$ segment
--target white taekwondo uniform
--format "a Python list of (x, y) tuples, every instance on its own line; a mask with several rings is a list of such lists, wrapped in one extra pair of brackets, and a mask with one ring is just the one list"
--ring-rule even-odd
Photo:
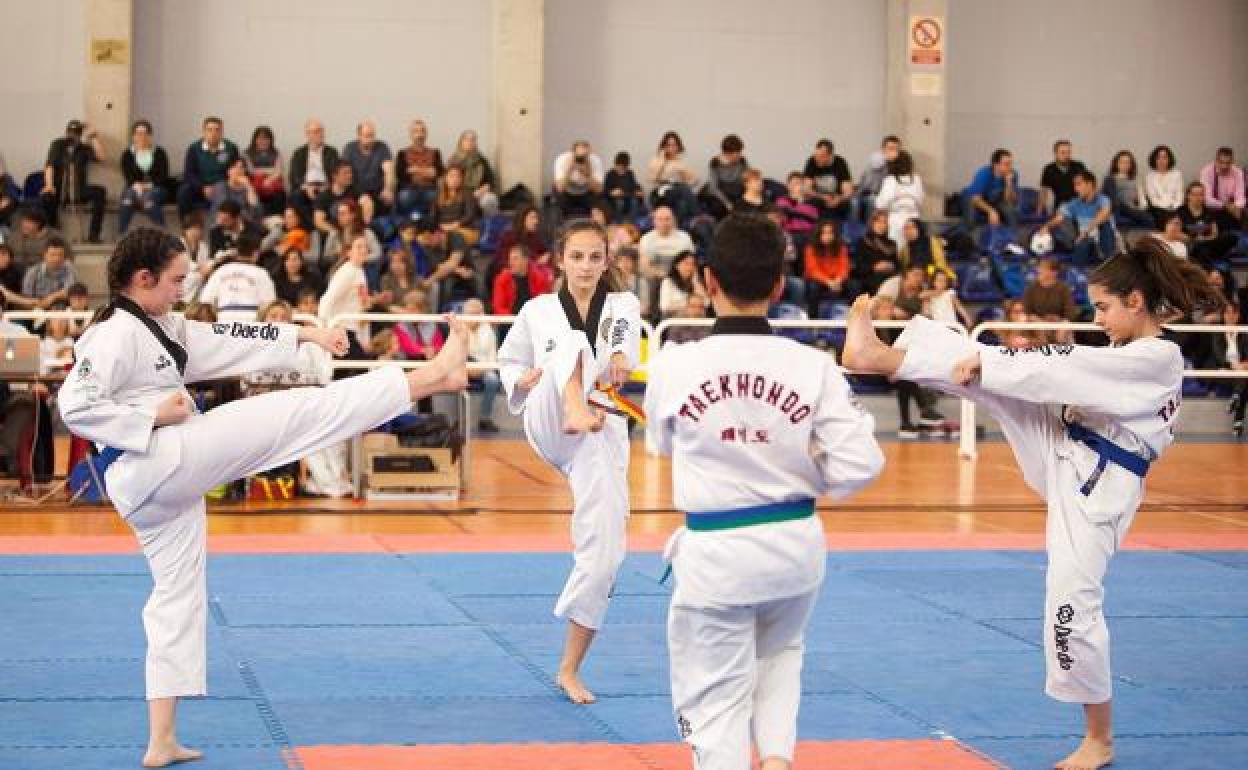
[(650, 363), (646, 396), (647, 442), (652, 449), (672, 456), (674, 504), (687, 515), (687, 526), (673, 534), (666, 551), (676, 582), (667, 622), (674, 715), (682, 737), (693, 746), (698, 770), (745, 770), (750, 767), (752, 742), (761, 757), (792, 758), (796, 740), (804, 631), (824, 576), (827, 543), (813, 501), (818, 496), (845, 497), (876, 477), (883, 467), (883, 456), (873, 435), (874, 421), (855, 400), (833, 357), (772, 333), (762, 317), (717, 319), (709, 338), (663, 349)]
[[(568, 479), (574, 499), (571, 533), (574, 547), (574, 567), (555, 606), (554, 614), (594, 630), (602, 626), (615, 576), (626, 554), (626, 526), (629, 513), (628, 483), (629, 447), (627, 419), (610, 413), (601, 432), (570, 435), (563, 432), (564, 414), (563, 390), (573, 374), (578, 360), (582, 361), (582, 384), (588, 396), (600, 381), (606, 384), (611, 356), (622, 352), (631, 370), (638, 364), (640, 335), (639, 300), (629, 292), (608, 292), (601, 283), (591, 302), (588, 318), (582, 319), (568, 290), (537, 296), (525, 303), (499, 350), (500, 378), (513, 414), (523, 413), (525, 432), (535, 451)], [(516, 387), (517, 380), (530, 368), (541, 369), (541, 379), (529, 392)], [(594, 400), (607, 401), (601, 394)]]
[[(1027, 482), (1047, 503), (1046, 537), (1048, 556), (1044, 624), (1046, 692), (1056, 700), (1081, 704), (1102, 703), (1112, 698), (1108, 629), (1103, 615), (1104, 575), (1142, 500), (1146, 469), (1173, 440), (1172, 425), (1180, 407), (1183, 360), (1178, 346), (1161, 338), (1143, 338), (1118, 347), (1047, 345), (1021, 350), (980, 345), (927, 318), (915, 317), (894, 345), (906, 354), (895, 377), (970, 399), (984, 406), (999, 423)], [(959, 387), (950, 380), (956, 363), (978, 352), (981, 360), (981, 380), (969, 387)]]
[(223, 321), (255, 321), (258, 310), (276, 299), (275, 285), (268, 271), (257, 265), (236, 260), (220, 266), (208, 278), (199, 293), (199, 302), (216, 306), (219, 319)]
[(205, 493), (214, 487), (292, 461), (405, 413), (411, 408), (409, 386), (401, 368), (388, 367), (326, 387), (287, 390), (232, 402), (174, 425), (157, 428), (153, 423), (158, 405), (191, 382), (236, 376), (255, 370), (296, 366), (296, 325), (239, 322), (199, 323), (177, 316), (149, 317), (137, 304), (119, 296), (110, 317), (89, 327), (75, 347), (76, 362), (57, 398), (62, 416), (71, 432), (95, 442), (109, 464), (103, 478), (114, 506), (135, 532), (152, 571), (155, 586), (142, 614), (148, 641), (146, 673), (148, 699), (200, 695), (206, 692)]

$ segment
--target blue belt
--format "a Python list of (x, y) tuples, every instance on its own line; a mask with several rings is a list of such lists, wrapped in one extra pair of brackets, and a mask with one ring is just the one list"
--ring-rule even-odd
[(732, 529), (771, 523), (802, 519), (812, 517), (815, 511), (815, 500), (811, 498), (719, 511), (686, 512), (686, 527), (693, 531), (710, 531)]
[(97, 471), (102, 474), (118, 459), (124, 454), (124, 450), (106, 446), (98, 452), (97, 459)]
[(1081, 493), (1086, 496), (1093, 490), (1110, 461), (1141, 478), (1145, 477), (1151, 465), (1150, 461), (1075, 422), (1066, 423), (1068, 436), (1073, 440), (1082, 443), (1094, 451), (1099, 457), (1098, 463), (1093, 473), (1080, 489)]

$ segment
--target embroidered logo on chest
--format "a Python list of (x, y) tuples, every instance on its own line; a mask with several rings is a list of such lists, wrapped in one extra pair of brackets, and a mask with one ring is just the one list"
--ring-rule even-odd
[(610, 332), (613, 319), (609, 316), (602, 319), (598, 332), (598, 337), (605, 342), (610, 342)]
[(155, 367), (155, 371), (161, 371), (173, 365), (173, 361), (165, 354), (160, 354), (156, 362)]

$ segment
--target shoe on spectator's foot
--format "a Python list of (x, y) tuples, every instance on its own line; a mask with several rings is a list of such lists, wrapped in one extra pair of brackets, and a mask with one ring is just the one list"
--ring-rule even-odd
[(902, 423), (898, 429), (898, 435), (899, 439), (905, 439), (910, 440), (919, 438), (919, 431), (917, 427), (909, 423)]
[(478, 430), (483, 433), (499, 433), (499, 428), (495, 422), (490, 418), (482, 418), (478, 424)]
[(946, 424), (946, 418), (940, 413), (933, 409), (921, 411), (919, 419), (919, 425), (925, 427), (937, 427)]
[(1233, 423), (1232, 430), (1235, 435), (1239, 437), (1244, 437), (1244, 420), (1238, 420)]

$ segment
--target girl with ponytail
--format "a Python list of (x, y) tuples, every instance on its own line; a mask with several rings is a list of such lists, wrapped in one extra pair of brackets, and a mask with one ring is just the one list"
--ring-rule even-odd
[(851, 311), (843, 364), (856, 371), (882, 374), (974, 400), (997, 419), (1029, 486), (1046, 500), (1048, 565), (1043, 626), (1047, 693), (1057, 700), (1083, 706), (1086, 736), (1073, 753), (1055, 765), (1060, 770), (1094, 770), (1113, 762), (1112, 707), (1109, 638), (1103, 607), (1105, 573), (1140, 504), (1149, 467), (1173, 440), (1173, 426), (1180, 407), (1184, 362), (1177, 344), (1162, 338), (1162, 323), (1221, 302), (1200, 267), (1174, 256), (1162, 242), (1146, 237), (1137, 246), (1106, 261), (1091, 274), (1089, 289), (1097, 323), (1109, 337), (1110, 347), (1047, 345), (1019, 350), (977, 344), (928, 319), (916, 317), (890, 349), (875, 336), (869, 317), (869, 298), (859, 298)]
[(563, 274), (556, 292), (531, 298), (522, 307), (499, 352), (500, 376), (511, 412), (523, 415), (526, 436), (536, 452), (568, 479), (574, 499), (571, 528), (574, 548), (574, 566), (553, 612), (569, 624), (556, 682), (573, 703), (588, 704), (596, 700), (580, 679), (579, 670), (605, 614), (616, 575), (625, 555), (626, 528), (629, 509), (627, 468), (629, 459), (628, 412), (636, 408), (616, 393), (639, 361), (640, 305), (638, 297), (622, 289), (610, 256), (606, 229), (589, 219), (571, 220), (560, 233), (553, 253)]

